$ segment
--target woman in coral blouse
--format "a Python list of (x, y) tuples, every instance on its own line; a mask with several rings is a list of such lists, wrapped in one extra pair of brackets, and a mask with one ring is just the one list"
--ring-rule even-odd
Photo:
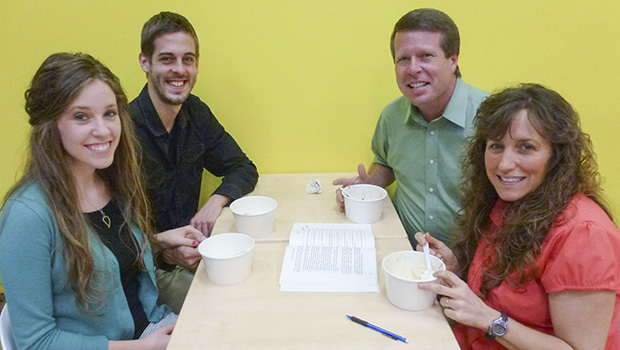
[(438, 292), (445, 316), (459, 323), (452, 328), (462, 349), (620, 349), (620, 338), (618, 321), (620, 281), (620, 233), (600, 195), (600, 178), (589, 136), (581, 131), (578, 115), (567, 101), (555, 92), (536, 84), (526, 84), (494, 94), (482, 104), (476, 116), (476, 129), (464, 161), (463, 208), (457, 223), (458, 231), (454, 252), (431, 235), (415, 234), (421, 245), (429, 243), (434, 253), (445, 261), (449, 271), (434, 273), (444, 283), (420, 285), (420, 288)]

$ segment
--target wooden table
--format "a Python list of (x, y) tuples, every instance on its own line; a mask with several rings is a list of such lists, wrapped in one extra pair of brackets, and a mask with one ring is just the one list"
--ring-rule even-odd
[[(293, 222), (348, 222), (342, 213), (338, 213), (334, 198), (334, 188), (331, 184), (331, 179), (352, 174), (280, 174), (276, 175), (261, 175), (255, 194), (266, 195), (276, 199), (279, 203), (274, 233), (265, 239), (256, 241), (252, 274), (248, 280), (233, 286), (218, 286), (208, 280), (203, 264), (199, 266), (171, 339), (168, 349), (294, 349), (388, 349), (392, 348), (431, 349), (460, 349), (438, 305), (426, 310), (416, 312), (401, 310), (390, 304), (385, 295), (385, 287), (381, 264), (383, 257), (392, 252), (412, 249), (391, 203), (387, 201), (381, 221), (372, 225), (376, 238), (377, 261), (380, 293), (281, 292), (278, 283), (288, 237)], [(387, 338), (377, 332), (354, 323), (345, 317), (349, 313), (409, 339), (409, 344)], [(214, 234), (233, 231), (232, 216), (227, 208), (214, 228)], [(313, 178), (320, 178), (324, 186), (322, 195), (306, 195), (304, 185)], [(300, 210), (299, 203), (311, 209)]]
[[(339, 211), (335, 198), (335, 191), (339, 187), (332, 185), (332, 180), (343, 177), (354, 177), (356, 173), (310, 173), (308, 174), (272, 174), (260, 175), (259, 181), (254, 191), (248, 195), (267, 196), (273, 198), (278, 202), (275, 214), (274, 232), (265, 238), (256, 239), (259, 241), (288, 241), (293, 224), (306, 222), (315, 223), (351, 223), (343, 213)], [(390, 200), (386, 200), (380, 220), (372, 225), (373, 231), (376, 238), (389, 238), (406, 237), (406, 233), (402, 225), (393, 205)], [(234, 223), (233, 214), (227, 206), (223, 211), (214, 228), (213, 233), (237, 232)], [(322, 194), (306, 194), (306, 185), (313, 179), (321, 180), (322, 187)]]

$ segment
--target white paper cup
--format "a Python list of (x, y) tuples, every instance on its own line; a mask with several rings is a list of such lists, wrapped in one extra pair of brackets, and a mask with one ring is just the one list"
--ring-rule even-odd
[[(387, 299), (395, 306), (402, 309), (413, 311), (417, 311), (426, 309), (432, 306), (436, 297), (436, 293), (418, 288), (418, 283), (425, 282), (439, 283), (438, 278), (422, 279), (417, 278), (423, 274), (418, 274), (420, 270), (425, 271), (426, 269), (424, 253), (415, 251), (398, 251), (390, 254), (383, 259), (382, 264), (384, 272)], [(431, 264), (434, 271), (445, 270), (445, 264), (437, 257), (431, 256)]]
[(256, 238), (260, 238), (265, 237), (272, 233), (274, 224), (275, 214), (275, 210), (277, 206), (277, 201), (269, 197), (261, 196), (248, 196), (237, 199), (231, 203), (230, 208), (233, 214), (236, 228), (238, 232), (244, 233)]
[(346, 187), (344, 190), (347, 194), (344, 198), (345, 211), (347, 219), (355, 223), (364, 224), (374, 223), (380, 219), (382, 212), (384, 201), (387, 196), (387, 191), (383, 188), (378, 186), (366, 184), (357, 184)]
[(250, 276), (252, 269), (252, 262), (253, 250), (255, 243), (252, 237), (245, 234), (235, 233), (224, 233), (211, 236), (199, 244), (198, 249), (202, 257), (206, 270), (208, 278), (214, 283), (220, 285), (231, 285), (240, 283), (244, 281)]

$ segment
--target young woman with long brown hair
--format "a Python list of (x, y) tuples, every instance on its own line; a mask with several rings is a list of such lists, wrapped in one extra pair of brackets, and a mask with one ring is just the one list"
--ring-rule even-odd
[(7, 194), (0, 219), (0, 269), (15, 340), (19, 348), (42, 349), (165, 349), (174, 325), (168, 325), (141, 339), (145, 330), (171, 315), (169, 308), (157, 304), (158, 292), (155, 282), (153, 256), (154, 238), (150, 223), (148, 205), (141, 181), (131, 120), (128, 114), (127, 99), (117, 77), (97, 60), (86, 54), (59, 53), (49, 56), (36, 73), (26, 94), (26, 109), (32, 129), (30, 140), (30, 151), (23, 176)]

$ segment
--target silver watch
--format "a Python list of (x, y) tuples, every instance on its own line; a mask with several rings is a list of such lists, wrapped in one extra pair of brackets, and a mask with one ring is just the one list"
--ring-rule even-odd
[(495, 339), (496, 337), (505, 335), (508, 330), (508, 326), (507, 324), (508, 318), (506, 314), (502, 313), (501, 316), (493, 321), (484, 336), (489, 339)]

